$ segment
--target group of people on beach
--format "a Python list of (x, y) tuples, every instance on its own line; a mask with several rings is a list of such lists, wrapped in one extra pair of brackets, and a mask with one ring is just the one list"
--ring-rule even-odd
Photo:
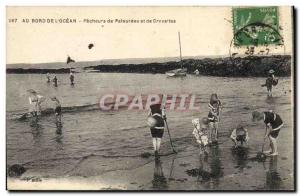
[[(70, 75), (69, 77), (71, 86), (74, 86), (74, 79), (75, 79), (74, 75), (72, 71), (70, 71)], [(58, 79), (56, 75), (55, 74), (52, 80), (54, 86), (57, 87), (58, 87)], [(47, 82), (49, 85), (51, 82), (51, 77), (49, 73), (46, 74)]]
[[(37, 124), (38, 118), (42, 113), (41, 105), (46, 99), (45, 97), (38, 93), (35, 90), (31, 89), (27, 90), (27, 91), (29, 94), (29, 103), (30, 105), (29, 112), (32, 118), (32, 122), (35, 124)], [(62, 126), (61, 117), (62, 115), (61, 104), (59, 100), (56, 96), (52, 96), (51, 98), (50, 96), (50, 100), (54, 102), (55, 108), (54, 106), (54, 111), (56, 119), (56, 125), (57, 127), (61, 127)], [(70, 83), (72, 87), (74, 84), (74, 75), (71, 70), (70, 73)], [(58, 85), (58, 80), (56, 75), (55, 74), (52, 80), (54, 86), (57, 87)], [(49, 84), (51, 81), (51, 77), (49, 73), (47, 73), (46, 76), (46, 82)]]
[[(221, 121), (221, 117), (223, 105), (216, 93), (213, 93), (208, 104), (208, 113), (207, 117), (193, 119), (192, 124), (194, 127), (192, 134), (193, 134), (200, 149), (200, 154), (208, 155), (208, 147), (218, 143), (218, 134), (219, 124)], [(264, 138), (269, 138), (270, 144), (270, 150), (263, 152), (269, 154), (270, 156), (274, 156), (278, 155), (277, 144), (277, 139), (280, 130), (283, 125), (283, 121), (279, 115), (272, 111), (261, 112), (255, 111), (252, 114), (252, 121), (258, 121), (263, 120), (266, 126), (266, 130)], [(167, 119), (165, 109), (161, 104), (154, 104), (150, 106), (147, 123), (150, 128), (155, 157), (158, 158), (162, 139), (164, 132), (165, 126), (167, 123)], [(246, 145), (248, 146), (249, 136), (248, 130), (243, 126), (240, 123), (236, 128), (232, 130), (230, 137), (234, 144), (235, 148)], [(32, 89), (28, 90), (30, 94), (29, 98), (30, 108), (30, 114), (37, 119), (41, 112), (41, 103), (45, 101), (45, 98)], [(272, 96), (272, 86), (277, 85), (278, 81), (274, 75), (274, 70), (270, 70), (268, 78), (266, 79), (266, 83), (261, 86), (267, 86), (268, 96)], [(54, 96), (50, 98), (55, 104), (54, 112), (56, 117), (56, 122), (57, 126), (61, 126), (61, 119), (62, 113), (60, 101)], [(72, 72), (70, 72), (70, 79), (71, 85), (74, 85), (74, 76)], [(55, 74), (53, 80), (54, 86), (57, 86), (57, 78)], [(51, 79), (50, 74), (47, 72), (47, 83), (50, 83)]]
[[(218, 143), (218, 134), (219, 124), (221, 121), (221, 115), (223, 107), (222, 103), (218, 97), (219, 96), (215, 93), (211, 95), (210, 100), (208, 104), (208, 109), (209, 109), (207, 117), (193, 119), (192, 122), (194, 128), (192, 133), (196, 141), (199, 146), (200, 151), (200, 155), (204, 154), (206, 157), (208, 154), (208, 147)], [(261, 112), (255, 111), (252, 112), (252, 122), (264, 120), (263, 121), (265, 125), (266, 129), (264, 137), (264, 142), (268, 137), (270, 144), (270, 150), (262, 152), (270, 156), (278, 156), (277, 140), (280, 130), (284, 124), (280, 116), (275, 112), (270, 110), (270, 111)], [(156, 104), (151, 106), (148, 115), (147, 123), (150, 128), (151, 134), (153, 139), (154, 155), (158, 160), (161, 141), (163, 135), (165, 127), (166, 119), (166, 113), (164, 108), (162, 108), (161, 104)], [(230, 139), (234, 142), (234, 148), (243, 147), (248, 146), (249, 137), (249, 133), (247, 129), (240, 123), (236, 128), (231, 131)], [(278, 84), (278, 80), (274, 75), (274, 70), (270, 70), (268, 78), (266, 79), (266, 83), (261, 86), (267, 87), (268, 97), (272, 97), (272, 87)]]
[[(39, 94), (34, 90), (33, 89), (29, 89), (28, 92), (30, 93), (29, 98), (29, 102), (30, 106), (29, 111), (32, 118), (32, 122), (36, 124), (38, 120), (38, 116), (42, 115), (42, 110), (41, 105), (46, 99), (45, 97)], [(54, 102), (55, 106), (54, 111), (56, 119), (56, 123), (57, 127), (61, 126), (61, 119), (62, 113), (60, 101), (54, 96), (49, 99)]]

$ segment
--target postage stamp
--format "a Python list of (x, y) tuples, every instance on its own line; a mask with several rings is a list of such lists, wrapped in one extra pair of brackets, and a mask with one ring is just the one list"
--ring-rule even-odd
[(278, 45), (282, 44), (282, 40), (279, 31), (280, 25), (279, 27), (279, 22), (278, 7), (248, 7), (246, 8), (233, 8), (233, 21), (234, 43), (235, 46), (247, 46), (252, 45), (256, 46), (261, 45), (269, 45), (273, 44)]

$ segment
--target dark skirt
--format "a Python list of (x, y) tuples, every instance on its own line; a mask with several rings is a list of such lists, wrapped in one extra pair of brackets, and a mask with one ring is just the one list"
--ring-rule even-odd
[[(152, 137), (161, 138), (163, 137), (164, 129), (150, 128)], [(164, 121), (162, 117), (158, 116), (153, 116), (153, 119), (154, 117), (157, 121), (157, 123), (156, 127), (164, 127)]]
[(153, 128), (149, 129), (151, 130), (151, 134), (153, 138), (162, 138), (163, 137), (164, 129), (160, 129)]

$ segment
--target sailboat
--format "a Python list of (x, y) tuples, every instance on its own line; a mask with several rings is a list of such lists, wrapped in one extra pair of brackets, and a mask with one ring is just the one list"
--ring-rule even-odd
[(180, 32), (178, 32), (179, 42), (180, 56), (180, 60), (181, 68), (172, 70), (166, 72), (166, 75), (169, 77), (181, 77), (186, 76), (187, 72), (187, 68), (183, 68), (182, 63), (182, 58), (181, 47)]

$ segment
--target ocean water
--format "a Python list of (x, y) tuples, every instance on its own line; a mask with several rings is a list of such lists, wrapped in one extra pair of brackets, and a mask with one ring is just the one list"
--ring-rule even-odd
[[(167, 111), (168, 122), (174, 144), (177, 150), (182, 154), (190, 155), (197, 147), (191, 143), (193, 127), (190, 121), (194, 118), (207, 116), (208, 110), (207, 104), (212, 93), (217, 93), (224, 106), (219, 132), (219, 151), (214, 154), (218, 159), (218, 164), (224, 174), (219, 177), (226, 184), (226, 177), (245, 169), (248, 173), (257, 174), (265, 171), (264, 167), (258, 166), (251, 162), (242, 162), (232, 154), (231, 148), (233, 144), (229, 138), (231, 130), (241, 123), (249, 129), (250, 143), (249, 156), (255, 156), (257, 151), (261, 149), (265, 128), (263, 122), (252, 123), (251, 118), (252, 110), (266, 111), (271, 109), (280, 115), (285, 123), (278, 138), (280, 156), (278, 159), (276, 171), (281, 180), (280, 185), (271, 188), (266, 185), (264, 189), (293, 189), (293, 159), (294, 147), (292, 106), (291, 77), (279, 78), (279, 84), (273, 89), (273, 98), (267, 98), (266, 88), (259, 86), (265, 82), (265, 78), (232, 78), (228, 77), (188, 76), (184, 78), (168, 78), (162, 74), (95, 73), (77, 73), (75, 77), (75, 85), (70, 87), (68, 74), (58, 74), (58, 87), (46, 83), (46, 75), (36, 74), (7, 74), (6, 104), (7, 166), (18, 163), (24, 165), (30, 174), (57, 178), (69, 175), (83, 175), (73, 172), (78, 167), (84, 167), (81, 162), (93, 156), (97, 156), (104, 161), (110, 158), (117, 158), (121, 161), (130, 158), (140, 157), (141, 153), (152, 152), (152, 143), (149, 129), (146, 124), (147, 111), (129, 110), (125, 108), (115, 111), (102, 111), (98, 108), (99, 98), (106, 94), (115, 94), (119, 93), (131, 95), (164, 94), (194, 94), (198, 97), (197, 102), (201, 110), (193, 111)], [(66, 109), (62, 117), (63, 126), (60, 133), (57, 132), (54, 115), (48, 115), (40, 118), (37, 126), (31, 126), (30, 120), (18, 120), (18, 116), (27, 112), (29, 106), (27, 89), (34, 89), (48, 99), (43, 104), (43, 108), (55, 107), (48, 97), (55, 96), (61, 101), (62, 107)], [(171, 151), (168, 135), (165, 131), (162, 147), (161, 154), (167, 154)], [(89, 176), (99, 176), (102, 171), (96, 171), (84, 175)], [(129, 165), (134, 166), (143, 163), (134, 161)], [(261, 180), (260, 177), (251, 177), (250, 181)], [(118, 170), (111, 165), (110, 170)], [(194, 187), (182, 187), (189, 190)], [(237, 178), (244, 179), (243, 174)]]

